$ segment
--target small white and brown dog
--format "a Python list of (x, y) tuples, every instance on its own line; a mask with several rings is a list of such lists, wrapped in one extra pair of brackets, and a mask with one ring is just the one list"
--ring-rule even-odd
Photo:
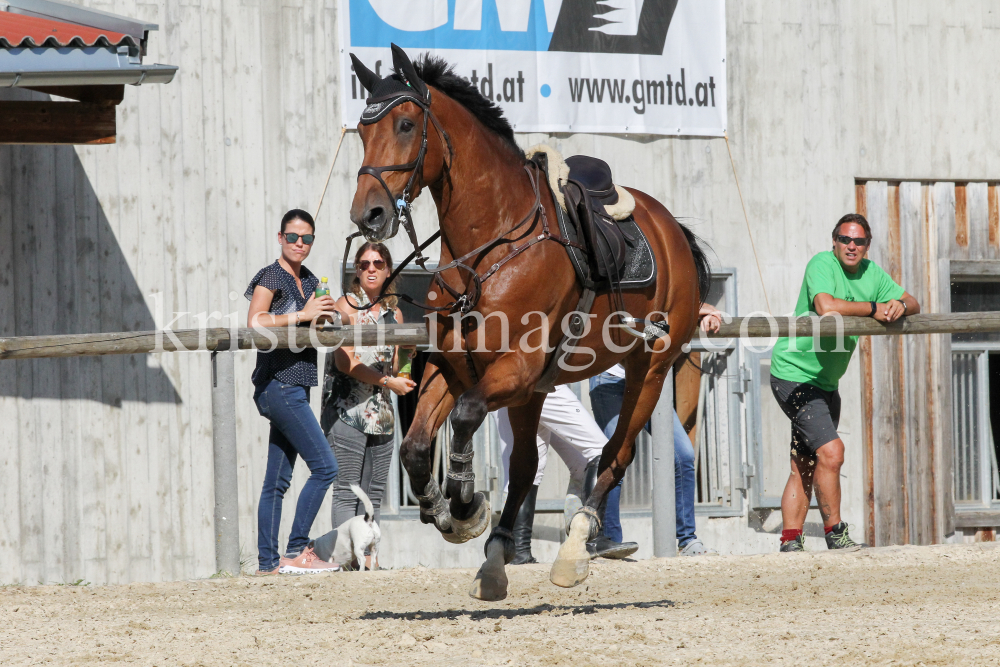
[(337, 528), (337, 537), (332, 556), (333, 561), (342, 565), (349, 565), (353, 556), (357, 559), (359, 571), (365, 571), (365, 551), (369, 550), (373, 570), (378, 569), (377, 558), (381, 535), (379, 526), (374, 521), (374, 510), (370, 499), (359, 486), (351, 483), (350, 488), (363, 504), (365, 509), (365, 516), (356, 516), (346, 521)]

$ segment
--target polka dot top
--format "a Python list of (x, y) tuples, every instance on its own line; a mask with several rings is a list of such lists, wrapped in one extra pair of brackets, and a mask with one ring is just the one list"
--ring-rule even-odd
[[(255, 386), (265, 386), (273, 379), (285, 384), (310, 387), (318, 385), (317, 366), (317, 350), (311, 347), (297, 353), (283, 347), (269, 352), (258, 349), (256, 366), (252, 376), (252, 381)], [(300, 266), (300, 276), (304, 297), (300, 293), (294, 277), (276, 261), (260, 270), (251, 281), (245, 293), (245, 297), (250, 300), (256, 287), (259, 285), (275, 291), (268, 312), (275, 315), (294, 313), (302, 309), (310, 295), (314, 293), (319, 281), (317, 277), (304, 266)]]

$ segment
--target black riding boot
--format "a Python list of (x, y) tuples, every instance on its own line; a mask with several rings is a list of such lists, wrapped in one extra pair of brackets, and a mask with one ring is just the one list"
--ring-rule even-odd
[[(604, 517), (606, 508), (606, 498), (596, 510), (601, 522), (602, 531), (595, 539), (588, 541), (586, 545), (592, 559), (599, 557), (618, 559), (625, 558), (638, 550), (638, 544), (634, 542), (619, 543), (603, 534)], [(591, 495), (596, 485), (600, 458), (599, 456), (591, 460), (586, 467), (585, 471), (584, 494), (584, 501)]]
[(538, 488), (538, 485), (532, 485), (519, 510), (512, 530), (515, 548), (515, 556), (510, 565), (534, 563), (538, 562), (531, 554), (531, 540)]

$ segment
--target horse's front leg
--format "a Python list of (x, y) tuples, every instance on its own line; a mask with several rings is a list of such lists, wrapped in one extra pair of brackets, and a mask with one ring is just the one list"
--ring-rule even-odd
[(489, 524), (490, 505), (484, 494), (475, 490), (473, 436), (488, 414), (489, 396), (488, 388), (482, 382), (457, 397), (451, 415), (452, 435), (448, 469), (445, 483), (449, 499), (453, 530), (458, 541), (468, 541), (482, 534)]
[(520, 507), (531, 488), (538, 468), (538, 450), (536, 442), (537, 425), (546, 394), (533, 394), (528, 403), (522, 406), (509, 408), (508, 414), (514, 439), (511, 456), (507, 498), (499, 523), (488, 538), (485, 548), (486, 561), (481, 567), (470, 590), (470, 596), (479, 600), (496, 601), (506, 598), (508, 581), (505, 572), (505, 566), (514, 558), (515, 552), (512, 530)]
[(450, 391), (443, 369), (439, 365), (440, 359), (432, 356), (425, 368), (419, 394), (417, 409), (412, 423), (400, 446), (400, 458), (409, 478), (412, 490), (419, 502), (421, 522), (434, 524), (446, 539), (453, 542), (464, 541), (456, 538), (452, 528), (452, 517), (437, 481), (433, 476), (432, 439), (454, 406), (454, 398)]
[(475, 491), (475, 476), (473, 462), (473, 435), (482, 424), (489, 411), (512, 405), (524, 404), (530, 397), (533, 380), (529, 377), (531, 365), (524, 362), (522, 354), (509, 353), (491, 363), (479, 382), (463, 393), (457, 398), (451, 414), (452, 434), (451, 450), (446, 482), (454, 533), (464, 541), (475, 538), (484, 532), (489, 523), (489, 503), (483, 493)]

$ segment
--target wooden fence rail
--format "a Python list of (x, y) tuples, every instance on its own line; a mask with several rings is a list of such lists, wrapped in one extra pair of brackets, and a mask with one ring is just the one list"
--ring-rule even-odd
[[(188, 351), (222, 351), (236, 349), (268, 349), (272, 347), (332, 347), (341, 344), (370, 345), (383, 340), (385, 344), (429, 344), (426, 324), (414, 323), (312, 329), (303, 327), (268, 329), (266, 335), (258, 330), (243, 328), (234, 330), (219, 328), (87, 334), (56, 335), (0, 338), (0, 359), (24, 359)], [(875, 335), (935, 334), (1000, 332), (1000, 312), (978, 312), (974, 313), (919, 314), (887, 325), (865, 317), (763, 317), (733, 318), (714, 334), (700, 334), (703, 339), (719, 338), (788, 336), (794, 330), (796, 335), (806, 337), (814, 335), (835, 336), (839, 332), (847, 336)]]
[[(0, 338), (0, 359), (30, 359), (206, 350), (212, 353), (212, 385), (216, 560), (218, 571), (236, 574), (240, 571), (235, 412), (234, 355), (223, 352), (240, 349), (270, 349), (276, 347), (334, 347), (340, 345), (404, 344), (429, 345), (427, 325), (421, 323), (313, 329), (298, 327), (261, 330), (220, 328)], [(890, 325), (866, 317), (762, 317), (733, 318), (714, 334), (698, 333), (702, 339), (767, 338), (792, 334), (802, 336), (938, 334), (1000, 332), (1000, 312), (919, 314)], [(666, 390), (654, 410), (653, 421), (658, 432), (663, 434), (654, 457), (654, 540), (657, 556), (675, 555), (673, 490), (672, 397)]]
[(850, 336), (877, 335), (946, 334), (1000, 332), (1000, 312), (971, 312), (967, 313), (939, 313), (914, 315), (889, 324), (879, 322), (869, 317), (841, 317), (829, 316), (777, 317), (771, 318), (760, 316), (733, 319), (728, 323), (724, 323), (717, 334), (702, 334), (703, 338), (767, 337), (790, 335), (793, 326), (797, 336), (807, 337), (814, 335), (814, 328), (819, 327), (818, 334), (822, 336), (835, 336), (842, 329), (842, 334)]
[(372, 345), (383, 340), (385, 344), (428, 344), (427, 326), (423, 324), (390, 324), (353, 327), (333, 327), (324, 329), (292, 328), (269, 328), (266, 335), (253, 329), (241, 328), (234, 330), (219, 328), (87, 334), (56, 335), (0, 338), (0, 359), (28, 359), (161, 352), (200, 351), (221, 351), (237, 349), (262, 349), (296, 347), (333, 347), (340, 344), (357, 345)]

